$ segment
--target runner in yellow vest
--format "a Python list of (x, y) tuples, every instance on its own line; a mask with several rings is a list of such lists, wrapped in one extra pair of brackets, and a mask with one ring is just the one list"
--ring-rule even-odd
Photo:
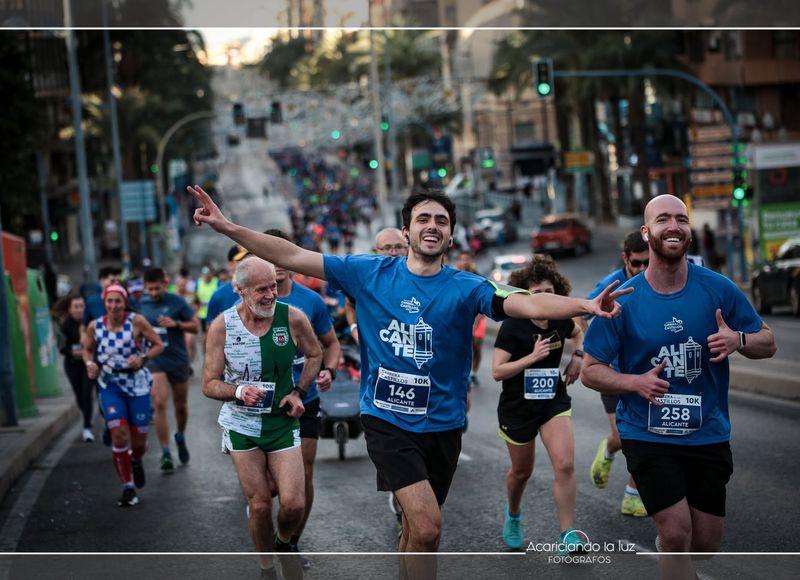
[(202, 275), (198, 280), (196, 293), (197, 301), (199, 306), (197, 314), (200, 321), (202, 330), (205, 333), (207, 329), (207, 320), (208, 304), (212, 296), (219, 286), (218, 278), (214, 276), (213, 272), (209, 267), (205, 266), (201, 270)]

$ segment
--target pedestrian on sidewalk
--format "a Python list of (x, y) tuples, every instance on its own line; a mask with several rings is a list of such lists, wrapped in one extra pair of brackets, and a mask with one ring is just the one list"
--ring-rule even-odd
[(81, 339), (81, 325), (85, 308), (84, 298), (78, 294), (71, 294), (59, 300), (53, 308), (54, 315), (60, 322), (60, 351), (64, 357), (64, 369), (74, 393), (77, 405), (81, 411), (83, 423), (82, 438), (84, 442), (91, 442), (95, 440), (92, 431), (93, 395), (94, 387), (86, 372), (86, 367), (82, 358), (83, 350)]

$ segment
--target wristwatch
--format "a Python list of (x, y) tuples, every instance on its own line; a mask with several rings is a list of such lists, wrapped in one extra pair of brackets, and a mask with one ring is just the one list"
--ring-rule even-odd
[(294, 387), (293, 391), (297, 392), (298, 395), (301, 400), (301, 401), (305, 401), (308, 395), (307, 391), (299, 387)]
[(335, 368), (330, 367), (326, 367), (321, 370), (326, 370), (330, 372), (331, 376), (331, 380), (335, 380), (337, 375), (337, 372)]
[(149, 358), (150, 357), (146, 354), (142, 354), (144, 355), (141, 355), (142, 361), (143, 359), (143, 364), (145, 364), (148, 362)]
[(583, 350), (579, 349), (575, 349), (573, 352), (573, 355), (579, 357), (579, 358), (583, 358), (585, 354)]
[(739, 346), (737, 350), (741, 351), (742, 349), (746, 347), (746, 334), (743, 332), (738, 332), (739, 338)]

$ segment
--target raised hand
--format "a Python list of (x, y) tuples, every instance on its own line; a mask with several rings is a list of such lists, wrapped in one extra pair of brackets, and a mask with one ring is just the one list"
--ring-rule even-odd
[(543, 338), (541, 335), (537, 334), (534, 339), (534, 348), (532, 352), (533, 358), (532, 362), (537, 362), (542, 360), (549, 356), (550, 350), (550, 338)]
[(622, 306), (615, 301), (619, 297), (631, 293), (633, 290), (632, 286), (621, 290), (614, 290), (620, 285), (621, 281), (617, 280), (610, 284), (596, 297), (590, 303), (590, 314), (604, 318), (613, 318), (621, 314)]
[(725, 322), (722, 316), (720, 309), (717, 309), (715, 314), (718, 327), (718, 331), (707, 338), (709, 350), (714, 357), (709, 359), (710, 362), (717, 363), (726, 359), (729, 355), (738, 350), (739, 346), (739, 337), (738, 332), (731, 329)]
[(225, 225), (230, 223), (209, 195), (198, 185), (193, 186), (187, 186), (187, 190), (202, 206), (196, 209), (193, 216), (194, 222), (198, 225), (207, 224), (216, 231), (222, 231)]
[(637, 392), (645, 399), (659, 407), (663, 404), (655, 400), (666, 394), (670, 387), (670, 383), (663, 379), (659, 378), (660, 373), (663, 371), (667, 364), (667, 360), (665, 357), (658, 365), (649, 371), (639, 376), (637, 383)]

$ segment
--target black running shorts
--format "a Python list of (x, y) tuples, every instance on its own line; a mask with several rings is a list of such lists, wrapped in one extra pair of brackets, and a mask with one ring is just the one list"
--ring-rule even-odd
[(733, 472), (732, 454), (728, 442), (697, 446), (647, 442), (627, 439), (622, 441), (622, 450), (626, 458), (628, 470), (636, 483), (642, 500), (647, 511), (651, 515), (675, 504), (685, 497), (690, 507), (715, 516), (724, 517), (726, 513), (726, 486)]
[(511, 444), (522, 445), (529, 443), (534, 440), (541, 426), (557, 416), (564, 415), (571, 416), (571, 398), (564, 390), (558, 392), (552, 400), (530, 401), (525, 401), (525, 411), (512, 414), (506, 410), (498, 408), (498, 420), (500, 437)]
[(304, 414), (300, 416), (299, 420), (300, 424), (300, 438), (319, 439), (321, 418), (320, 415), (320, 399), (318, 398), (304, 405), (305, 409)]
[(617, 405), (620, 399), (620, 395), (611, 395), (601, 394), (601, 398), (606, 414), (615, 414), (616, 412)]
[(364, 430), (368, 453), (377, 470), (377, 491), (395, 491), (424, 480), (429, 481), (439, 505), (444, 504), (456, 469), (461, 448), (461, 428), (446, 431), (430, 433), (418, 433), (407, 431), (374, 416), (362, 415), (361, 419)]

